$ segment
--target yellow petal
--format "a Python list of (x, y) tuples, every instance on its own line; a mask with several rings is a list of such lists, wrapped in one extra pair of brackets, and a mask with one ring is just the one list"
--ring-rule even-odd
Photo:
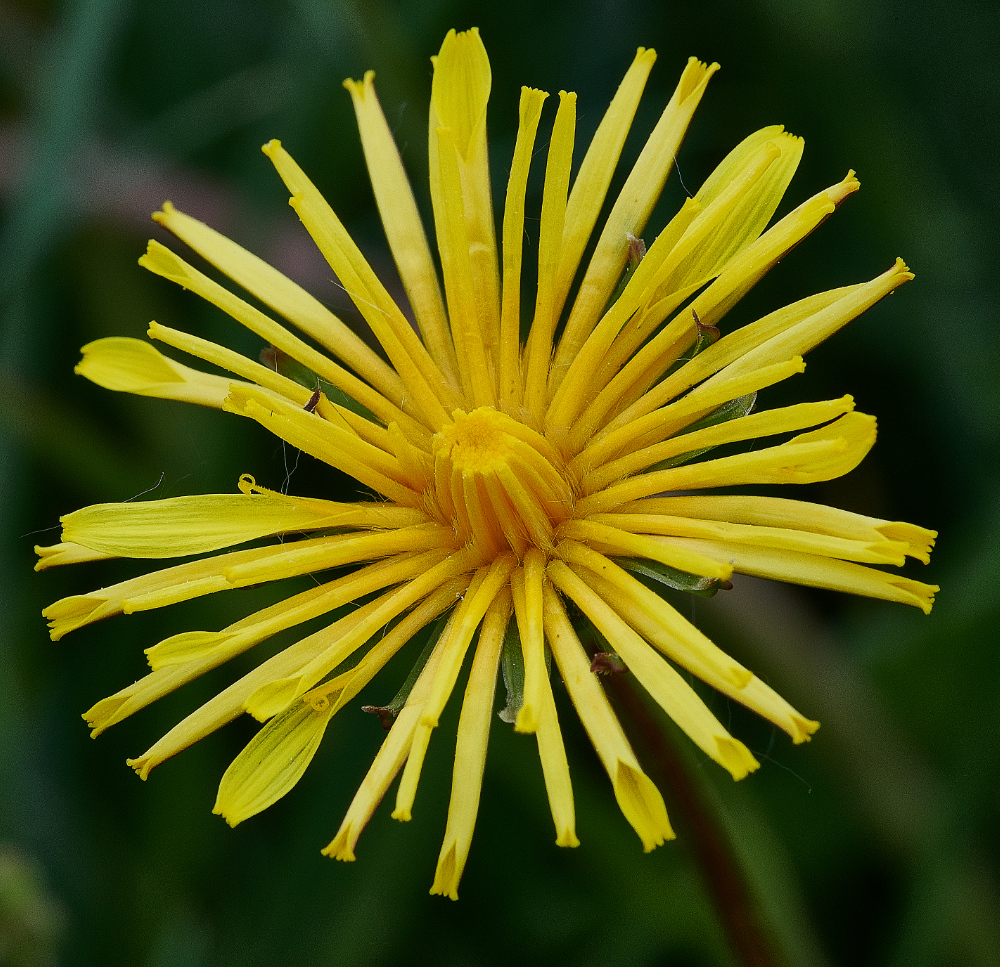
[[(846, 396), (836, 400), (805, 403), (753, 413), (698, 430), (677, 435), (651, 446), (642, 446), (643, 440), (639, 440), (641, 448), (625, 457), (608, 463), (587, 480), (586, 491), (593, 492), (617, 479), (637, 473), (662, 460), (728, 443), (740, 442), (798, 430), (828, 422), (854, 410), (853, 397)], [(799, 372), (803, 366), (800, 356), (784, 371)], [(669, 417), (669, 406), (658, 412), (665, 417)], [(693, 405), (698, 406), (698, 400), (694, 400)], [(659, 435), (664, 432), (661, 424)]]
[[(165, 649), (163, 662), (157, 661), (154, 671), (92, 707), (84, 716), (95, 736), (135, 712), (279, 631), (339, 605), (325, 586), (318, 602), (306, 599), (307, 594), (289, 599), (218, 632), (192, 632), (166, 639), (157, 646)], [(297, 667), (324, 644), (323, 635), (333, 624), (278, 654), (224, 690), (173, 728), (133, 765), (144, 778), (154, 766), (242, 713), (247, 696), (266, 682), (285, 673), (288, 667)], [(373, 609), (367, 606), (334, 623), (336, 634), (361, 621)]]
[(486, 109), (491, 87), (491, 71), (488, 57), (477, 27), (465, 32), (448, 31), (437, 56), (431, 59), (434, 66), (431, 96), (433, 107), (440, 125), (454, 131), (457, 149), (465, 157), (476, 148), (475, 141), (486, 120)]
[[(405, 714), (412, 712), (416, 715), (411, 726), (407, 720), (409, 736), (406, 754), (406, 763), (397, 791), (396, 803), (391, 818), (407, 823), (412, 817), (412, 808), (425, 754), (433, 728), (424, 721), (424, 707), (444, 660), (449, 639), (453, 636), (455, 627), (460, 618), (461, 608), (460, 604), (452, 614), (427, 664), (434, 662), (433, 668), (425, 667), (410, 693), (405, 706), (397, 721)], [(472, 594), (481, 585), (484, 576), (478, 571), (469, 587)]]
[[(355, 860), (354, 850), (361, 833), (410, 753), (414, 732), (417, 727), (420, 714), (420, 705), (413, 702), (413, 691), (411, 698), (400, 712), (354, 797), (335, 837), (322, 851), (324, 855), (330, 856), (342, 861), (351, 862)], [(435, 656), (433, 652), (414, 686), (416, 692), (428, 670), (433, 670)]]
[[(116, 584), (85, 595), (73, 595), (55, 602), (43, 611), (43, 616), (49, 619), (51, 639), (58, 640), (68, 632), (103, 618), (129, 610), (142, 610), (132, 606), (137, 602), (168, 597), (163, 603), (186, 600), (207, 593), (232, 587), (223, 574), (232, 565), (274, 556), (276, 550), (281, 554), (282, 548), (256, 548), (228, 554), (202, 561), (196, 561), (161, 570)], [(326, 539), (308, 542), (312, 547)]]
[(752, 677), (752, 673), (725, 653), (701, 632), (686, 620), (666, 601), (604, 555), (578, 541), (563, 541), (558, 548), (561, 559), (571, 564), (585, 580), (608, 590), (603, 597), (648, 640), (669, 657), (717, 689), (743, 689)]
[(195, 676), (281, 631), (330, 612), (343, 605), (394, 584), (415, 577), (441, 561), (447, 555), (446, 551), (432, 551), (422, 554), (403, 554), (363, 567), (344, 576), (291, 596), (271, 606), (230, 625), (221, 632), (187, 632), (168, 638), (145, 650), (151, 668), (155, 670), (165, 666), (198, 661)]
[[(652, 283), (680, 240), (701, 212), (701, 206), (689, 198), (660, 234), (630, 275), (624, 289), (586, 338), (554, 393), (545, 422), (550, 432), (567, 427), (595, 396), (599, 398), (610, 388), (603, 364), (619, 334), (633, 316), (642, 309)], [(573, 439), (581, 436), (581, 431), (576, 430)]]
[[(661, 373), (695, 340), (694, 311), (703, 325), (716, 325), (728, 311), (773, 265), (835, 210), (859, 185), (851, 172), (844, 182), (816, 195), (780, 221), (728, 263), (715, 281), (642, 349), (635, 360), (625, 366), (617, 380), (634, 382), (633, 368), (641, 368), (654, 378), (657, 370), (649, 368), (648, 359), (662, 357)], [(643, 397), (609, 422), (603, 433), (610, 432), (664, 404), (691, 385), (718, 371), (722, 365), (738, 358), (774, 334), (831, 304), (826, 298), (831, 295), (847, 295), (856, 289), (850, 288), (814, 296), (774, 313), (724, 338), (648, 391)], [(852, 314), (844, 314), (832, 331), (847, 323), (863, 309)], [(578, 431), (574, 438), (581, 447), (586, 440)], [(785, 359), (806, 351), (802, 349), (779, 357)], [(679, 342), (678, 331), (686, 335)]]
[(754, 242), (775, 211), (801, 158), (803, 141), (775, 128), (768, 128), (745, 139), (713, 173), (694, 199), (702, 209), (660, 267), (643, 299), (646, 310), (632, 318), (616, 342), (615, 350), (604, 363), (605, 372), (615, 373), (656, 328), (675, 304), (661, 305), (666, 295), (702, 285), (720, 272), (728, 262)]
[[(337, 834), (322, 852), (343, 861), (354, 861), (354, 848), (364, 827), (402, 766), (411, 748), (413, 734), (421, 713), (422, 704), (441, 654), (440, 640), (432, 652), (411, 691), (406, 704), (400, 712), (353, 799)], [(410, 614), (424, 612), (429, 615), (424, 624), (456, 601), (455, 589), (444, 586)], [(355, 670), (359, 670), (382, 648), (378, 643)], [(386, 638), (391, 638), (411, 620), (408, 615)], [(433, 601), (442, 595), (448, 595), (443, 600)], [(443, 633), (448, 634), (451, 620)], [(349, 686), (342, 694), (342, 701), (346, 695)]]
[[(319, 376), (342, 389), (349, 395), (358, 394), (360, 402), (367, 406), (370, 401), (378, 409), (386, 410), (371, 391), (366, 392), (359, 380), (346, 378), (345, 372), (325, 355), (309, 345), (262, 312), (203, 274), (158, 242), (150, 241), (145, 255), (140, 258), (139, 264), (156, 274), (190, 290), (227, 313), (250, 330)], [(402, 396), (403, 389), (394, 387), (393, 391)]]
[(547, 677), (542, 680), (539, 720), (536, 735), (548, 800), (556, 831), (556, 845), (563, 847), (577, 847), (579, 843), (575, 827), (575, 808), (568, 763), (550, 682)]
[(178, 400), (221, 409), (232, 383), (231, 379), (200, 372), (169, 359), (148, 343), (135, 339), (123, 337), (107, 337), (89, 343), (82, 348), (82, 358), (73, 371), (106, 389), (166, 399)]
[(247, 697), (245, 707), (249, 713), (261, 720), (276, 714), (319, 682), (364, 644), (378, 631), (429, 594), (467, 569), (468, 557), (460, 552), (452, 555), (406, 583), (376, 599), (338, 623), (344, 626), (343, 632), (332, 627), (312, 635), (313, 646), (309, 650), (308, 659), (287, 667), (282, 676), (273, 676)]
[(548, 674), (545, 661), (543, 623), (543, 592), (545, 567), (545, 556), (536, 548), (532, 548), (525, 555), (523, 565), (512, 576), (511, 582), (514, 598), (514, 604), (524, 661), (524, 678), (523, 701), (515, 723), (515, 730), (521, 733), (536, 733), (540, 721), (542, 697)]
[(565, 226), (555, 294), (553, 300), (555, 317), (560, 317), (570, 287), (602, 206), (651, 69), (656, 59), (656, 52), (639, 47), (631, 66), (623, 79), (588, 148), (572, 186), (566, 208)]
[(734, 543), (677, 538), (671, 540), (681, 547), (732, 563), (733, 571), (791, 583), (803, 584), (904, 603), (930, 613), (938, 586), (925, 584), (898, 575), (857, 564), (809, 554), (771, 548), (740, 545)]
[(679, 147), (691, 118), (717, 65), (707, 66), (694, 58), (690, 58), (676, 89), (628, 177), (608, 217), (582, 282), (554, 358), (551, 377), (553, 391), (558, 387), (567, 369), (599, 317), (620, 277), (628, 256), (628, 236), (641, 237), (646, 223), (672, 169)]
[(427, 348), (444, 375), (453, 385), (457, 385), (458, 368), (435, 268), (414, 196), (393, 137), (380, 106), (374, 87), (374, 71), (367, 71), (362, 82), (347, 80), (343, 84), (351, 95), (376, 202), (391, 250)]
[(770, 527), (699, 520), (688, 517), (674, 517), (661, 514), (618, 513), (592, 515), (591, 520), (634, 533), (655, 534), (666, 536), (713, 540), (806, 553), (864, 563), (903, 565), (908, 544), (880, 539), (871, 542), (857, 541), (799, 530)]
[(334, 710), (334, 704), (326, 697), (310, 699), (304, 698), (265, 725), (244, 748), (227, 769), (221, 781), (213, 813), (221, 815), (231, 827), (267, 808), (291, 790), (304, 773), (318, 748)]
[(586, 498), (577, 504), (577, 512), (583, 514), (614, 510), (624, 502), (666, 491), (768, 483), (805, 483), (833, 479), (847, 473), (858, 465), (874, 444), (876, 432), (875, 418), (851, 411), (831, 424), (797, 436), (779, 446), (648, 473), (609, 487)]
[(445, 643), (439, 670), (436, 674), (426, 701), (420, 723), (434, 729), (437, 725), (439, 717), (457, 679), (463, 658), (474, 633), (494, 600), (506, 584), (515, 565), (514, 555), (505, 555), (477, 572), (478, 580), (474, 579), (465, 597), (459, 606), (454, 626)]
[[(276, 269), (211, 228), (166, 203), (153, 217), (155, 221), (172, 232), (199, 254), (252, 294), (292, 323), (336, 356), (348, 362), (351, 368), (389, 399), (398, 399), (402, 389), (398, 375), (350, 329), (320, 302)], [(355, 398), (354, 392), (334, 379), (333, 383)], [(346, 374), (356, 385), (364, 385), (351, 375)]]
[(278, 398), (271, 397), (256, 388), (239, 386), (226, 400), (225, 410), (253, 419), (285, 441), (351, 476), (390, 499), (411, 507), (420, 503), (420, 496), (407, 485), (406, 475), (395, 457), (321, 418), (318, 414), (300, 408)]
[[(145, 780), (154, 767), (241, 715), (250, 696), (265, 684), (279, 678), (300, 667), (328, 642), (329, 635), (351, 628), (368, 618), (378, 606), (377, 601), (363, 606), (328, 627), (292, 645), (270, 658), (216, 695), (173, 727), (140, 757), (128, 760), (128, 764)], [(186, 665), (166, 667), (140, 681), (156, 684), (158, 679), (169, 681), (185, 674)], [(97, 707), (87, 715), (96, 717)]]
[(543, 103), (548, 94), (524, 87), (521, 92), (519, 111), (519, 125), (505, 200), (503, 228), (503, 272), (498, 375), (498, 396), (501, 409), (507, 413), (514, 413), (521, 403), (520, 348), (520, 298), (525, 195), (532, 152)]
[(440, 168), (440, 182), (443, 205), (436, 213), (438, 234), (448, 238), (441, 250), (449, 255), (442, 260), (452, 333), (457, 354), (463, 394), (478, 406), (492, 406), (495, 402), (495, 384), (489, 361), (496, 351), (499, 334), (497, 328), (499, 317), (492, 319), (484, 295), (477, 285), (473, 254), (477, 244), (469, 235), (469, 202), (463, 196), (464, 184), (457, 145), (451, 129), (443, 128), (438, 131), (438, 161)]
[(663, 653), (722, 693), (756, 712), (787, 732), (796, 743), (807, 741), (819, 724), (805, 718), (776, 693), (707, 638), (658, 595), (608, 559), (575, 542), (565, 542), (559, 548), (564, 559), (584, 566), (574, 569), (626, 622)]
[[(110, 555), (141, 558), (171, 558), (213, 551), (262, 537), (326, 528), (363, 526), (368, 507), (322, 500), (249, 493), (245, 494), (193, 495), (159, 500), (92, 505), (62, 517), (64, 539)], [(398, 508), (404, 512), (398, 519), (402, 525), (421, 523), (422, 512)]]
[(560, 102), (549, 144), (539, 233), (538, 280), (535, 310), (525, 351), (525, 381), (524, 402), (537, 424), (541, 424), (546, 395), (549, 364), (551, 359), (553, 338), (558, 318), (555, 302), (557, 277), (561, 259), (568, 191), (574, 146), (576, 115), (576, 95), (560, 92)]
[(501, 592), (514, 566), (513, 556), (508, 556), (478, 570), (440, 641), (441, 658), (422, 703), (421, 716), (412, 741), (410, 752), (397, 793), (396, 805), (392, 817), (401, 821), (409, 821), (425, 754), (433, 730), (437, 727), (440, 715), (453, 689), (465, 654), (477, 627)]
[(800, 530), (861, 543), (875, 543), (881, 541), (899, 542), (906, 545), (906, 554), (927, 563), (938, 532), (903, 522), (891, 522), (809, 502), (774, 497), (709, 495), (685, 495), (675, 497), (655, 498), (621, 507), (622, 512), (631, 512), (672, 515), (750, 525)]
[(737, 781), (760, 766), (747, 748), (727, 732), (683, 678), (597, 594), (563, 562), (555, 561), (549, 566), (548, 575), (558, 588), (575, 602), (625, 662), (630, 671), (671, 718), (708, 756), (728, 770)]
[[(758, 391), (804, 371), (805, 365), (801, 356), (710, 385), (708, 381), (681, 398), (627, 424), (608, 434), (599, 434), (569, 463), (572, 470), (579, 475), (588, 489), (596, 490), (618, 477), (625, 476), (668, 457), (693, 450), (682, 436), (674, 437), (679, 431), (720, 406)], [(661, 448), (649, 463), (643, 462), (642, 453), (662, 441)], [(612, 458), (623, 454), (629, 456), (619, 462)]]
[(725, 581), (731, 576), (731, 570), (723, 564), (716, 564), (704, 555), (679, 553), (677, 547), (659, 538), (630, 533), (587, 519), (579, 519), (566, 522), (559, 527), (557, 533), (559, 537), (583, 542), (606, 553), (646, 558), (686, 572)]
[(431, 892), (457, 899), (457, 889), (470, 848), (478, 807), (493, 710), (498, 666), (511, 606), (509, 593), (504, 591), (494, 599), (484, 619), (467, 685), (458, 728), (453, 776), (446, 829)]
[(406, 388), (407, 400), (429, 428), (436, 429), (448, 422), (445, 404), (452, 408), (459, 403), (448, 383), (407, 321), (324, 198), (277, 140), (272, 140), (263, 149), (291, 193), (291, 204), (384, 349)]
[(612, 782), (617, 802), (625, 817), (637, 832), (646, 852), (674, 837), (662, 798), (655, 786), (642, 771), (595, 675), (590, 670), (590, 664), (555, 590), (550, 585), (545, 588), (545, 632), (554, 658), (582, 722)]
[[(429, 144), (432, 201), (446, 283), (458, 256), (469, 261), (475, 304), (467, 307), (480, 322), (482, 341), (491, 355), (495, 352), (499, 337), (500, 303), (497, 255), (486, 132), (486, 109), (491, 86), (491, 72), (488, 57), (476, 27), (461, 33), (449, 31), (438, 54), (432, 61), (434, 66), (429, 123)], [(465, 226), (461, 242), (454, 233), (443, 229), (450, 215), (449, 207), (454, 207), (464, 215)], [(456, 165), (460, 180), (460, 191), (456, 193), (454, 182), (446, 197), (447, 186), (444, 180), (442, 162)], [(456, 325), (455, 310), (449, 293), (449, 308), (452, 326)], [(440, 141), (446, 132), (449, 147)], [(456, 242), (464, 247), (461, 253), (455, 247)]]
[(39, 559), (33, 570), (40, 571), (55, 566), (113, 558), (114, 555), (108, 554), (75, 544), (64, 542), (49, 546), (35, 546), (34, 550)]

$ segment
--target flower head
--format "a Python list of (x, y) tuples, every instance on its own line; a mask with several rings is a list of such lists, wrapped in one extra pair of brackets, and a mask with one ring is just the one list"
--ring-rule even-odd
[[(213, 406), (249, 419), (371, 489), (372, 499), (347, 502), (285, 495), (242, 477), (238, 492), (92, 506), (63, 517), (63, 543), (39, 550), (39, 567), (111, 557), (192, 559), (46, 608), (54, 639), (99, 619), (294, 576), (323, 574), (312, 587), (224, 628), (176, 634), (146, 649), (152, 672), (85, 713), (95, 735), (188, 681), (286, 629), (326, 615), (327, 625), (269, 658), (192, 713), (131, 764), (141, 774), (245, 712), (266, 723), (223, 776), (215, 809), (234, 825), (274, 803), (302, 777), (330, 722), (418, 632), (426, 644), (394, 701), (377, 710), (391, 727), (326, 854), (350, 861), (365, 823), (400, 772), (394, 818), (410, 818), (424, 755), (464, 664), (472, 665), (462, 701), (447, 830), (432, 891), (455, 897), (471, 841), (501, 666), (509, 697), (501, 718), (536, 739), (559, 845), (577, 845), (571, 779), (552, 690), (557, 672), (610, 778), (617, 801), (648, 851), (673, 836), (661, 796), (636, 759), (593, 669), (602, 663), (581, 643), (594, 628), (623, 665), (707, 756), (740, 779), (759, 766), (749, 749), (722, 726), (677, 669), (689, 672), (803, 742), (818, 728), (683, 618), (662, 595), (663, 587), (709, 592), (746, 573), (907, 603), (929, 612), (935, 588), (873, 566), (928, 560), (934, 532), (785, 498), (709, 493), (712, 489), (828, 480), (853, 470), (875, 442), (875, 420), (854, 410), (852, 397), (755, 411), (756, 393), (803, 370), (802, 355), (912, 276), (901, 260), (874, 280), (816, 294), (720, 336), (722, 318), (765, 273), (859, 187), (852, 173), (766, 229), (798, 165), (803, 141), (773, 126), (746, 137), (646, 247), (640, 241), (690, 119), (715, 69), (692, 59), (607, 216), (585, 268), (580, 270), (655, 54), (640, 48), (573, 177), (576, 95), (560, 93), (545, 165), (534, 307), (520, 305), (526, 187), (545, 93), (524, 88), (499, 240), (496, 235), (486, 134), (490, 65), (477, 31), (448, 34), (434, 64), (429, 130), (430, 186), (443, 289), (403, 166), (375, 94), (372, 74), (348, 83), (377, 202), (416, 326), (389, 294), (319, 191), (276, 140), (263, 149), (291, 193), (291, 204), (379, 342), (380, 356), (311, 295), (247, 251), (168, 204), (154, 218), (274, 313), (259, 310), (154, 241), (140, 263), (213, 303), (273, 346), (264, 365), (202, 338), (152, 322), (148, 336), (230, 373), (219, 376), (183, 365), (138, 339), (108, 338), (85, 346), (78, 372), (107, 388)], [(776, 436), (784, 441), (718, 456), (713, 448)], [(282, 360), (309, 374), (297, 381)]]

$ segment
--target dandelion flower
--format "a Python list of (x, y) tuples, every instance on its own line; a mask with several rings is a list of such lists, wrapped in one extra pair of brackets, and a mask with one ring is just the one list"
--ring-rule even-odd
[(421, 629), (425, 646), (394, 701), (379, 711), (391, 728), (325, 854), (352, 861), (359, 834), (398, 775), (394, 818), (409, 820), (425, 753), (465, 663), (470, 668), (461, 707), (447, 824), (432, 892), (455, 897), (472, 838), (501, 668), (508, 692), (502, 719), (535, 738), (559, 846), (577, 846), (572, 786), (552, 685), (560, 679), (608, 775), (619, 807), (648, 851), (673, 836), (661, 795), (641, 768), (594, 672), (593, 632), (697, 746), (738, 780), (759, 766), (752, 753), (717, 720), (689, 684), (686, 672), (758, 713), (801, 743), (818, 727), (684, 619), (665, 599), (663, 588), (711, 591), (743, 573), (901, 602), (929, 612), (936, 589), (876, 566), (928, 560), (935, 532), (785, 498), (731, 495), (733, 487), (826, 481), (853, 470), (875, 442), (875, 419), (856, 411), (851, 397), (755, 411), (756, 393), (803, 370), (803, 355), (912, 276), (901, 260), (873, 280), (815, 294), (720, 336), (722, 318), (763, 275), (859, 187), (853, 172), (767, 228), (803, 153), (802, 140), (773, 125), (750, 135), (733, 150), (644, 250), (641, 240), (689, 122), (717, 66), (691, 60), (606, 217), (585, 268), (584, 258), (655, 55), (640, 48), (572, 178), (576, 95), (560, 92), (545, 161), (534, 307), (520, 305), (526, 189), (545, 93), (525, 88), (498, 239), (485, 127), (492, 74), (477, 30), (448, 34), (434, 62), (429, 128), (430, 185), (442, 287), (412, 192), (369, 74), (348, 82), (375, 196), (416, 325), (388, 292), (319, 191), (277, 140), (262, 149), (291, 193), (291, 204), (382, 347), (379, 355), (311, 295), (237, 244), (168, 204), (153, 218), (272, 312), (261, 311), (153, 240), (139, 263), (221, 308), (309, 376), (301, 380), (192, 334), (152, 322), (149, 337), (232, 375), (186, 367), (141, 340), (109, 337), (85, 346), (78, 372), (106, 388), (211, 406), (254, 420), (290, 445), (353, 477), (373, 495), (353, 503), (285, 495), (243, 476), (237, 492), (91, 506), (63, 517), (62, 543), (39, 550), (39, 568), (111, 557), (191, 560), (48, 606), (52, 639), (111, 615), (149, 610), (215, 592), (305, 575), (319, 575), (313, 587), (223, 628), (176, 634), (146, 649), (151, 672), (84, 714), (95, 735), (196, 677), (284, 630), (326, 615), (328, 624), (269, 658), (185, 718), (131, 765), (144, 779), (155, 766), (245, 712), (265, 724), (223, 775), (215, 810), (235, 825), (285, 796), (306, 770), (330, 722)]

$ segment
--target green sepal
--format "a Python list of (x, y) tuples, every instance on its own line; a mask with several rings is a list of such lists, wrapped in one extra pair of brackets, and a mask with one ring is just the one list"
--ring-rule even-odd
[(696, 332), (695, 339), (685, 352), (675, 360), (665, 373), (663, 378), (668, 377), (688, 363), (701, 352), (716, 342), (720, 337), (720, 330), (716, 327), (703, 324), (692, 308), (692, 314)]
[(451, 612), (447, 612), (438, 618), (432, 626), (426, 643), (404, 682), (392, 700), (386, 706), (362, 706), (362, 711), (378, 715), (382, 722), (384, 728), (388, 730), (404, 706), (417, 680), (439, 640), (446, 626)]
[[(679, 436), (720, 424), (749, 415), (755, 405), (756, 392), (727, 402), (684, 429)], [(715, 447), (711, 446), (686, 452), (659, 462), (649, 467), (645, 472), (667, 469), (687, 463), (711, 451)]]
[(725, 587), (727, 582), (687, 573), (658, 562), (642, 558), (613, 557), (612, 560), (625, 570), (633, 574), (653, 590), (658, 590), (655, 585), (706, 597), (713, 597), (719, 589)]
[(498, 712), (499, 718), (507, 724), (513, 724), (523, 704), (524, 678), (524, 664), (522, 647), (516, 620), (512, 613), (505, 635), (501, 655), (501, 665), (507, 697), (506, 706)]

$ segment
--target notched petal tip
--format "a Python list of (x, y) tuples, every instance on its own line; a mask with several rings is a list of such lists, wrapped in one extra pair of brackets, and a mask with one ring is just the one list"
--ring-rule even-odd
[(74, 595), (59, 600), (42, 610), (42, 616), (49, 620), (49, 631), (51, 640), (57, 641), (70, 632), (109, 615), (113, 613), (113, 609), (104, 598), (86, 595)]
[(95, 738), (117, 721), (116, 714), (130, 697), (119, 694), (101, 700), (84, 713), (82, 717), (91, 730), (91, 737)]
[(830, 199), (835, 207), (839, 207), (848, 197), (860, 189), (860, 183), (855, 174), (852, 168), (841, 182), (827, 190), (826, 194)]
[(572, 828), (559, 830), (555, 843), (558, 847), (574, 848), (580, 846), (580, 841)]
[(321, 850), (322, 855), (344, 862), (354, 862), (356, 857), (351, 846), (353, 825), (347, 825), (339, 831), (335, 837), (326, 847)]
[(35, 545), (34, 552), (39, 558), (34, 567), (36, 572), (52, 567), (70, 564), (88, 562), (111, 559), (114, 555), (99, 551), (71, 542), (64, 542), (53, 545), (47, 546)]
[(935, 545), (939, 532), (904, 522), (889, 522), (876, 527), (877, 532), (890, 542), (900, 542), (906, 546), (905, 554), (918, 560), (925, 564), (929, 564), (931, 552)]
[(797, 713), (793, 713), (790, 717), (790, 721), (793, 731), (791, 735), (794, 743), (798, 745), (811, 740), (812, 735), (819, 729), (820, 725), (818, 721), (808, 719)]
[(904, 602), (919, 608), (925, 614), (929, 615), (933, 608), (936, 593), (940, 590), (940, 586), (927, 584), (903, 578), (889, 582), (900, 590), (905, 597)]
[(441, 126), (452, 130), (457, 150), (465, 158), (469, 152), (474, 138), (485, 122), (486, 107), (491, 88), (491, 68), (486, 50), (479, 35), (478, 27), (465, 32), (449, 31), (436, 58), (433, 59), (434, 69), (431, 98), (433, 109)]
[(367, 70), (361, 81), (350, 78), (345, 79), (341, 85), (351, 94), (353, 99), (363, 101), (368, 94), (373, 91), (373, 83), (375, 75), (375, 70)]
[(133, 769), (144, 782), (152, 770), (158, 762), (147, 753), (140, 757), (126, 760), (126, 764)]
[(901, 257), (897, 257), (893, 267), (890, 271), (903, 277), (900, 281), (910, 281), (916, 276), (910, 269), (905, 261)]
[(653, 783), (641, 770), (619, 759), (613, 779), (613, 788), (619, 807), (642, 841), (644, 851), (648, 852), (676, 836), (669, 822), (662, 797)]
[(721, 65), (717, 62), (707, 63), (694, 56), (690, 56), (678, 84), (675, 95), (678, 102), (682, 102), (692, 95), (700, 92), (711, 77), (715, 73), (721, 69)]
[(430, 895), (439, 895), (446, 896), (452, 900), (458, 901), (458, 894), (457, 889), (461, 874), (458, 864), (456, 844), (452, 843), (448, 849), (444, 851), (437, 865), (434, 881), (429, 891)]
[(734, 780), (740, 780), (759, 768), (760, 764), (745, 745), (741, 742), (729, 736), (716, 736), (716, 744), (719, 763), (730, 772)]

